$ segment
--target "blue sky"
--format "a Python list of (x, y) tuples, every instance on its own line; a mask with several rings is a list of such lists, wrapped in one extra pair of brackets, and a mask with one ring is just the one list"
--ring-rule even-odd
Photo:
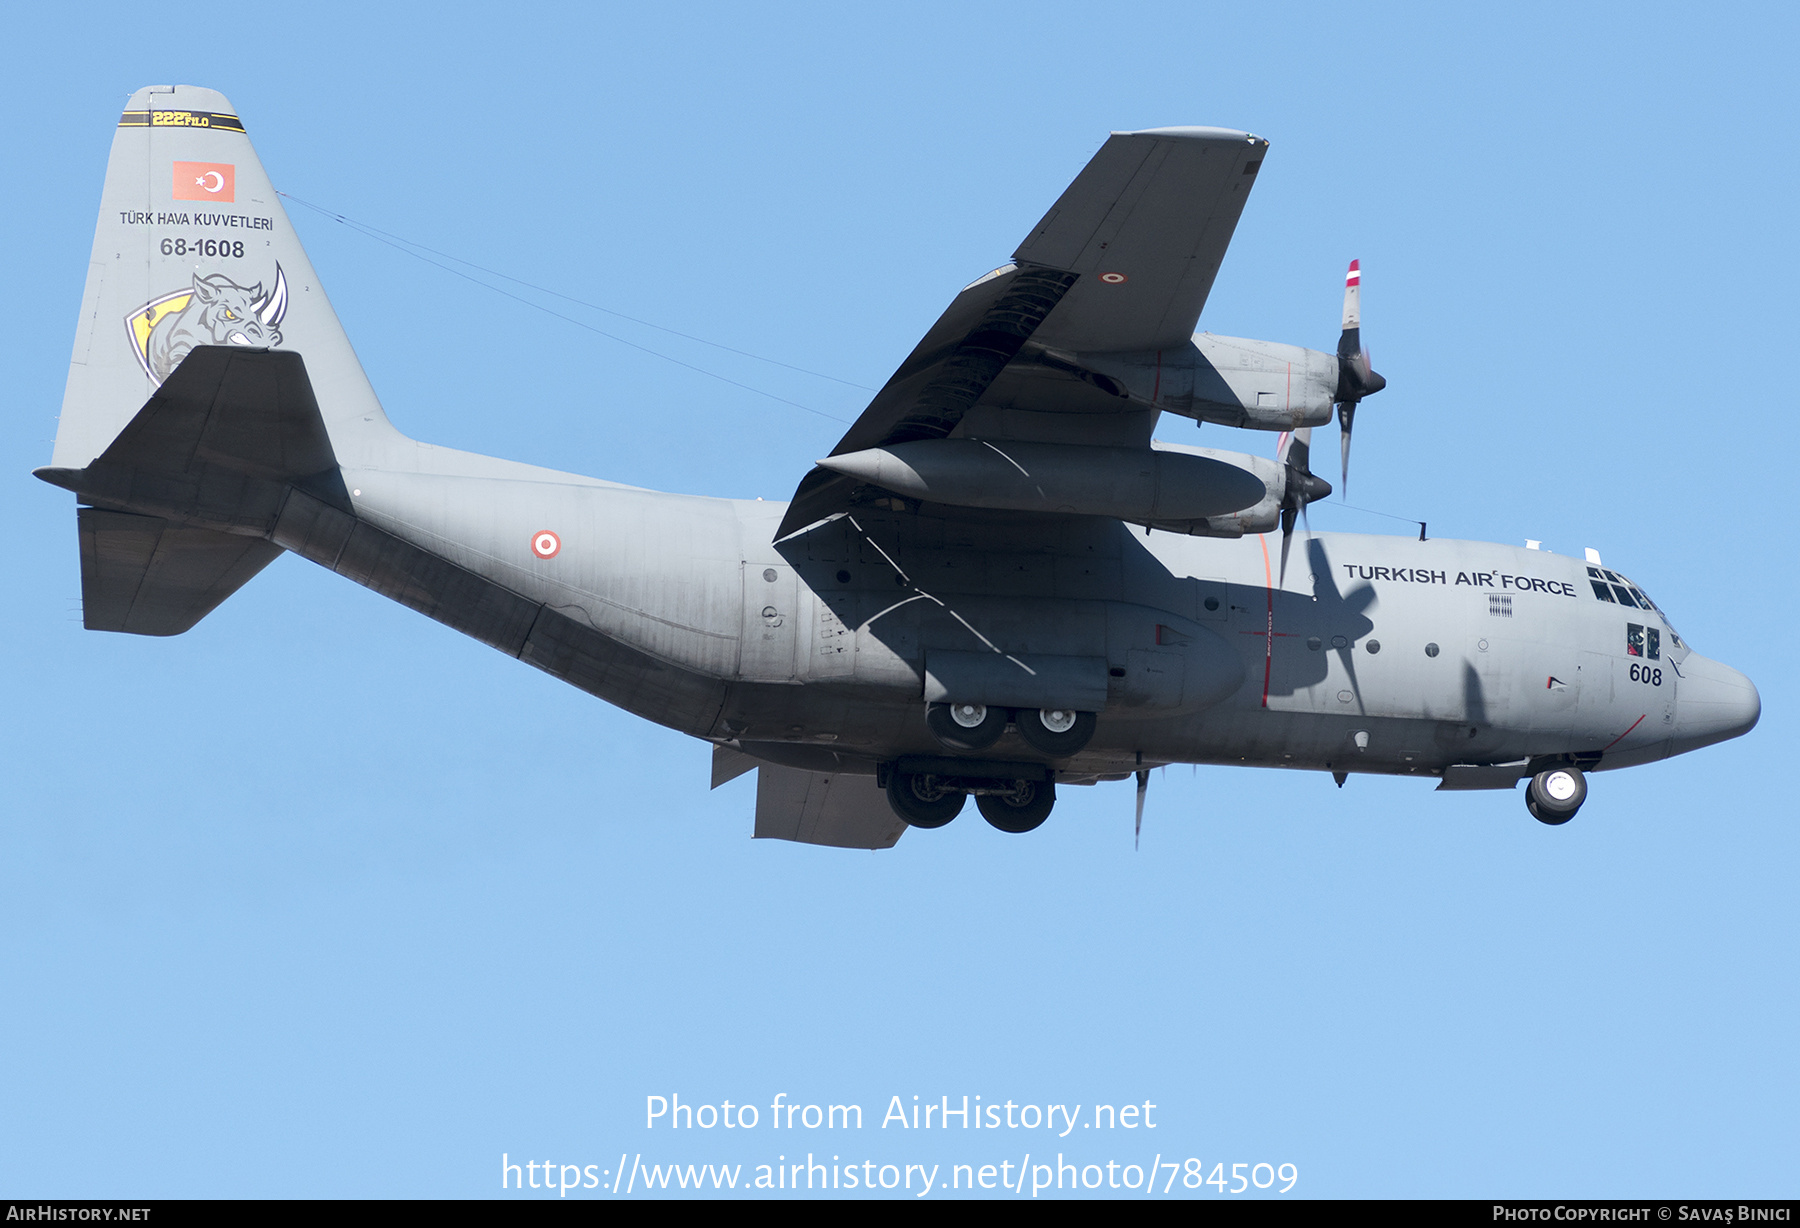
[[(1307, 1196), (1775, 1196), (1796, 1190), (1796, 834), (1787, 759), (1796, 731), (1789, 448), (1795, 313), (1793, 11), (1785, 7), (1190, 5), (239, 7), (227, 13), (37, 6), (9, 18), (0, 337), (11, 386), (0, 463), (8, 587), (0, 655), (0, 1195), (498, 1195), (500, 1160), (769, 1164), (779, 1155), (948, 1165), (1038, 1159), (1295, 1163)], [(1331, 347), (1345, 260), (1364, 262), (1364, 335), (1391, 387), (1359, 415), (1353, 503), (1430, 522), (1433, 535), (1594, 548), (1650, 591), (1696, 648), (1752, 675), (1766, 712), (1750, 737), (1666, 763), (1598, 777), (1576, 822), (1545, 829), (1505, 794), (1433, 795), (1425, 782), (1181, 767), (1152, 779), (1142, 851), (1132, 852), (1129, 786), (1068, 791), (1050, 824), (1022, 839), (965, 821), (873, 855), (750, 841), (751, 777), (709, 793), (707, 747), (627, 716), (298, 559), (285, 557), (185, 637), (158, 641), (82, 631), (72, 500), (27, 476), (48, 458), (112, 125), (134, 87), (171, 80), (213, 86), (232, 98), (278, 188), (332, 211), (620, 312), (848, 382), (839, 384), (578, 311), (594, 325), (772, 396), (710, 378), (483, 291), (303, 208), (289, 210), (392, 419), (414, 437), (662, 489), (783, 499), (913, 344), (962, 284), (1002, 261), (1110, 130), (1196, 122), (1251, 129), (1274, 143), (1201, 324), (1214, 331)], [(875, 1125), (894, 1095), (1043, 1104), (1156, 1103), (1155, 1134), (907, 1132)], [(701, 1103), (861, 1103), (862, 1132), (646, 1131), (646, 1095)], [(1406, 528), (1325, 503), (1316, 528)], [(1273, 439), (1208, 428), (1200, 443), (1266, 451)]]

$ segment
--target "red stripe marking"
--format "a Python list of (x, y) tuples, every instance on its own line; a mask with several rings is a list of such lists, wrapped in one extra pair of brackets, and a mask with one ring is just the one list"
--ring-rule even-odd
[(1600, 752), (1603, 754), (1621, 741), (1637, 728), (1637, 727), (1647, 715), (1647, 713), (1642, 715), (1623, 733)]
[(1265, 567), (1265, 590), (1267, 597), (1267, 630), (1265, 656), (1265, 674), (1262, 691), (1261, 706), (1266, 709), (1272, 668), (1273, 616), (1273, 601), (1272, 572), (1266, 539), (1266, 535), (1258, 535)]

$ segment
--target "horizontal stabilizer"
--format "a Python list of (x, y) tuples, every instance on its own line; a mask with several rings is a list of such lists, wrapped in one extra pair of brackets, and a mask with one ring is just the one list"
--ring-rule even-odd
[(227, 346), (201, 346), (194, 349), (86, 471), (94, 481), (118, 480), (124, 474), (180, 475), (205, 483), (211, 469), (280, 484), (294, 483), (314, 490), (346, 510), (349, 503), (336, 476), (337, 463), (302, 355), (288, 351), (245, 350)]
[(83, 469), (44, 467), (35, 474), (98, 507), (78, 508), (85, 626), (91, 629), (164, 636), (185, 632), (282, 552), (282, 546), (268, 539), (293, 488), (306, 489), (327, 505), (346, 510), (350, 503), (300, 354), (203, 345), (192, 350), (101, 454)]
[(206, 346), (195, 348), (99, 456), (83, 469), (45, 468), (34, 472), (44, 480), (73, 491), (85, 501), (225, 531), (261, 534), (271, 532), (290, 487), (306, 490), (333, 507), (348, 511), (350, 504), (303, 359), (298, 353)]
[(872, 776), (841, 773), (825, 774), (765, 764), (759, 768), (754, 838), (779, 839), (834, 847), (876, 849), (893, 847), (907, 826), (892, 810), (883, 791)]
[(88, 629), (167, 637), (185, 632), (283, 552), (282, 548), (266, 540), (174, 524), (162, 518), (90, 508), (78, 509), (84, 626)]

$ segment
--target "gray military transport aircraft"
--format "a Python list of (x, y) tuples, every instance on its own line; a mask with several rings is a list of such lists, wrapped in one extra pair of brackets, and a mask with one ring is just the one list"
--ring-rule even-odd
[[(645, 718), (713, 744), (713, 784), (758, 769), (755, 835), (844, 847), (887, 848), (909, 827), (942, 827), (974, 796), (982, 816), (1004, 832), (1031, 831), (1049, 815), (1058, 787), (1137, 777), (1139, 811), (1150, 766), (1194, 762), (1433, 777), (1442, 789), (1525, 789), (1529, 812), (1547, 824), (1567, 822), (1586, 798), (1585, 773), (1652, 762), (1748, 732), (1761, 704), (1746, 676), (1693, 652), (1643, 590), (1601, 562), (1479, 542), (1305, 532), (1295, 540), (1296, 517), (1332, 487), (1310, 471), (1310, 430), (1338, 414), (1345, 474), (1356, 406), (1384, 386), (1360, 344), (1359, 269), (1351, 264), (1337, 353), (1193, 332), (1269, 143), (1248, 133), (1192, 126), (1113, 134), (1004, 265), (965, 287), (788, 505), (660, 493), (411, 441), (389, 424), (231, 104), (216, 91), (177, 85), (137, 91), (115, 132), (52, 463), (36, 476), (76, 494), (85, 626), (151, 636), (182, 633), (287, 549)], [(1161, 414), (1284, 434), (1277, 460), (1151, 439)]]

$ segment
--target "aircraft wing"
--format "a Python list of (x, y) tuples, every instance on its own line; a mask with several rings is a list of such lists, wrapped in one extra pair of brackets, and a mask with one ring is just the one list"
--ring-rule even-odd
[[(1182, 127), (1113, 134), (1021, 244), (1010, 263), (965, 287), (832, 451), (833, 456), (873, 447), (956, 434), (977, 409), (1010, 414), (1003, 429), (982, 432), (1018, 439), (1146, 445), (1156, 413), (1125, 398), (1107, 379), (1087, 374), (1071, 357), (1082, 352), (1143, 352), (1183, 346), (1192, 334), (1269, 143), (1249, 134), (1217, 128)], [(804, 478), (776, 535), (785, 536), (855, 503), (857, 480), (817, 468)]]

